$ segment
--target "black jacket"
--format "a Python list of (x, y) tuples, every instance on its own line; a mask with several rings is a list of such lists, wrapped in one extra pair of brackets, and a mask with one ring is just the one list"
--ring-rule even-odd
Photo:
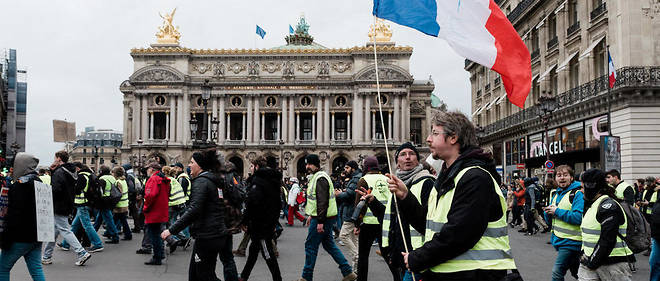
[(280, 189), (282, 174), (277, 170), (270, 168), (259, 168), (248, 180), (248, 192), (244, 214), (242, 224), (247, 226), (249, 235), (253, 238), (258, 239), (271, 239), (278, 221), (280, 210)]
[(13, 243), (17, 242), (28, 243), (37, 242), (37, 227), (36, 208), (34, 186), (34, 181), (41, 181), (36, 172), (32, 172), (19, 178), (19, 180), (9, 186), (8, 197), (8, 206), (6, 218), (6, 231), (3, 235), (2, 244), (2, 248), (6, 250)]
[[(609, 256), (615, 245), (619, 230), (619, 226), (624, 223), (625, 220), (623, 211), (614, 199), (608, 198), (602, 201), (599, 206), (591, 206), (588, 208), (597, 208), (596, 219), (601, 225), (601, 234), (592, 254), (588, 259), (582, 262), (586, 266), (591, 269), (594, 270), (602, 265), (606, 265), (623, 262), (631, 261), (635, 261), (632, 251), (629, 256), (619, 257), (609, 257)], [(587, 212), (587, 208), (585, 208), (585, 213)]]
[(338, 208), (341, 208), (342, 221), (347, 222), (352, 222), (352, 215), (354, 211), (355, 205), (357, 183), (363, 175), (360, 170), (356, 170), (351, 176), (350, 181), (346, 185), (345, 191), (341, 192), (336, 198)]
[(652, 209), (651, 221), (650, 221), (652, 237), (653, 238), (660, 241), (660, 204), (655, 204), (653, 210)]
[[(500, 182), (500, 177), (495, 168), (495, 164), (491, 155), (476, 147), (471, 147), (464, 150), (453, 164), (447, 168), (445, 163), (434, 185), (438, 198), (452, 189), (456, 188), (448, 216), (448, 221), (439, 232), (435, 233), (431, 241), (426, 241), (424, 245), (416, 250), (410, 252), (408, 259), (410, 269), (416, 273), (452, 259), (464, 253), (473, 247), (481, 238), (489, 222), (494, 222), (503, 216), (498, 192), (495, 188), (491, 174), (496, 182)], [(474, 270), (443, 274), (438, 274), (427, 271), (423, 274), (423, 280), (500, 280), (506, 272), (502, 270)], [(419, 204), (410, 192), (407, 197), (399, 201), (402, 218), (408, 221), (420, 234), (425, 232), (427, 208)], [(463, 175), (456, 187), (453, 180), (460, 171), (468, 166), (479, 166), (485, 169), (488, 173), (480, 169), (471, 169)]]
[(51, 182), (53, 195), (54, 211), (54, 215), (67, 216), (73, 213), (74, 201), (75, 194), (74, 190), (76, 185), (77, 177), (75, 166), (71, 163), (64, 163), (53, 170), (52, 173)]
[(225, 209), (224, 201), (219, 198), (218, 188), (223, 188), (224, 184), (221, 179), (211, 172), (203, 172), (193, 179), (191, 184), (192, 190), (190, 198), (188, 202), (188, 207), (184, 213), (169, 229), (172, 234), (176, 234), (183, 230), (185, 227), (190, 226), (191, 237), (204, 239), (221, 237), (228, 234), (224, 219)]

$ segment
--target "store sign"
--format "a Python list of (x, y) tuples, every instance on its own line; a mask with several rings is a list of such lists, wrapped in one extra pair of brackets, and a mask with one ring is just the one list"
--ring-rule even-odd
[(600, 153), (601, 157), (601, 164), (604, 170), (608, 171), (612, 169), (616, 169), (617, 171), (621, 171), (621, 158), (620, 137), (614, 136), (600, 136), (601, 149)]
[(560, 141), (554, 141), (549, 144), (549, 148), (550, 149), (546, 148), (543, 142), (538, 141), (533, 143), (532, 144), (530, 148), (530, 158), (537, 157), (545, 156), (549, 149), (549, 151), (550, 155), (560, 154), (565, 152), (565, 143), (564, 143)]

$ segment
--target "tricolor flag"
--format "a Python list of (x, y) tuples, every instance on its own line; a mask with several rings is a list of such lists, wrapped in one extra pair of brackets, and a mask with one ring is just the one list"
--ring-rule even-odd
[(265, 30), (260, 27), (257, 24), (256, 27), (256, 34), (258, 34), (263, 40), (266, 34)]
[(493, 0), (374, 0), (373, 15), (416, 29), (426, 34), (445, 39), (457, 53), (468, 59), (490, 68), (500, 74), (509, 99), (514, 104), (522, 108), (531, 88), (531, 57), (528, 49), (512, 25), (497, 5)]
[(289, 27), (289, 32), (290, 34), (294, 34), (294, 30), (292, 26), (290, 24)]
[(609, 46), (608, 48), (608, 69), (609, 87), (612, 88), (613, 88), (616, 81), (616, 76), (617, 76), (615, 68), (611, 55), (609, 51)]

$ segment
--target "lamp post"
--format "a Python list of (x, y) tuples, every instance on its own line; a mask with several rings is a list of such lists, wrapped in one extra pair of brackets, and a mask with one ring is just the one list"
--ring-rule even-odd
[(95, 145), (94, 148), (94, 152), (93, 156), (95, 160), (95, 172), (98, 173), (99, 167), (99, 162), (98, 157), (99, 159), (99, 155), (98, 151), (99, 147)]
[(203, 129), (202, 134), (202, 141), (207, 142), (208, 140), (208, 121), (207, 123), (208, 115), (208, 110), (207, 112), (208, 105), (208, 101), (210, 98), (211, 92), (211, 88), (209, 85), (209, 80), (205, 80), (205, 81), (201, 88), (202, 92), (201, 96), (204, 107), (204, 119), (202, 122), (203, 127), (201, 128)]
[(137, 140), (138, 146), (138, 166), (140, 167), (142, 166), (141, 159), (142, 159), (141, 152), (141, 146), (143, 142), (142, 138)]
[(545, 137), (543, 137), (544, 147), (545, 151), (546, 161), (549, 161), (549, 151), (548, 128), (549, 122), (552, 116), (553, 111), (557, 109), (558, 103), (557, 105), (557, 100), (555, 96), (553, 96), (551, 91), (546, 92), (549, 94), (546, 94), (545, 90), (539, 98), (537, 105), (540, 109), (539, 113), (539, 117), (544, 125), (544, 129)]
[(189, 122), (190, 124), (191, 133), (191, 137), (194, 143), (197, 140), (196, 135), (197, 130), (197, 126), (198, 120), (197, 122), (196, 118), (194, 114), (192, 118)]
[(217, 139), (218, 135), (218, 127), (220, 122), (217, 117), (213, 117), (212, 121), (211, 122), (212, 125), (211, 130), (212, 135), (211, 136), (211, 143), (212, 143)]

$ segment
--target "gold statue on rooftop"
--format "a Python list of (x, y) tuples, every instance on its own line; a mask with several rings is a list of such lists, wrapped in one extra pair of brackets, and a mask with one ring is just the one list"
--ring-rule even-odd
[(172, 44), (179, 45), (179, 40), (181, 36), (178, 30), (178, 25), (176, 28), (173, 24), (173, 17), (176, 11), (175, 7), (171, 14), (166, 13), (163, 16), (160, 12), (159, 15), (163, 20), (163, 25), (158, 28), (158, 32), (156, 35), (158, 44)]
[(384, 22), (385, 21), (377, 17), (376, 23), (371, 25), (370, 30), (368, 34), (371, 42), (375, 42), (379, 43), (386, 42), (390, 42), (392, 36), (392, 32), (389, 25)]

